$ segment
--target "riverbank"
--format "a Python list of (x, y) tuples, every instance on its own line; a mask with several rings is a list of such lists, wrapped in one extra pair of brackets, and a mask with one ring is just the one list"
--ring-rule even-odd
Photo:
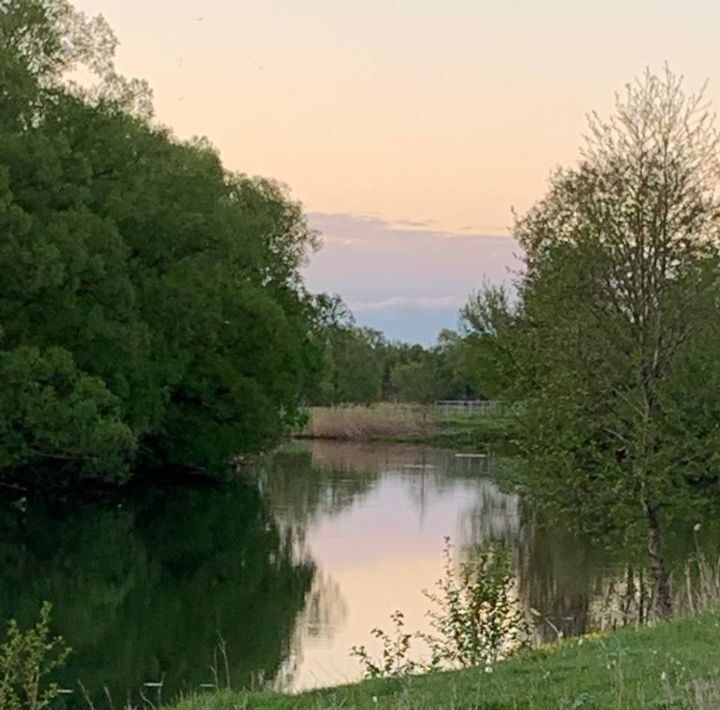
[(359, 405), (330, 407), (315, 407), (310, 410), (308, 422), (304, 428), (295, 433), (295, 438), (366, 442), (388, 442), (421, 444), (466, 451), (487, 451), (490, 447), (512, 445), (514, 431), (512, 418), (503, 413), (467, 414), (448, 415), (431, 406), (414, 404), (388, 403), (379, 403), (366, 406)]
[(491, 673), (478, 669), (433, 674), (397, 679), (367, 681), (352, 685), (315, 691), (293, 696), (273, 693), (210, 693), (187, 698), (175, 706), (175, 710), (233, 710), (240, 707), (249, 710), (315, 710), (335, 708), (429, 710), (444, 708), (475, 710), (502, 710), (514, 708), (538, 708), (552, 710), (560, 708), (615, 708), (626, 710), (652, 707), (709, 710), (720, 707), (720, 614), (705, 612), (695, 617), (648, 627), (622, 629), (608, 635), (567, 640), (555, 646), (528, 652), (495, 666)]

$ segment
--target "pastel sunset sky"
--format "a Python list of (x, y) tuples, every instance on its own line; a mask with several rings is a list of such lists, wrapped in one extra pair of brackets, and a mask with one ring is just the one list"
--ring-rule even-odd
[(323, 233), (325, 246), (306, 269), (310, 289), (340, 293), (356, 313), (359, 322), (384, 330), (390, 338), (432, 343), (440, 328), (456, 326), (458, 306), (485, 280), (500, 282), (518, 265), (515, 246), (508, 234), (514, 208), (521, 212), (542, 196), (551, 169), (575, 161), (589, 111), (610, 112), (615, 91), (648, 67), (659, 70), (665, 61), (695, 89), (710, 78), (707, 96), (717, 105), (720, 89), (720, 2), (705, 0), (254, 0), (73, 0), (78, 9), (105, 16), (121, 40), (117, 63), (122, 74), (146, 78), (154, 89), (157, 120), (172, 127), (180, 138), (204, 135), (217, 145), (228, 168), (273, 177), (289, 185), (295, 198), (303, 202), (313, 225)]

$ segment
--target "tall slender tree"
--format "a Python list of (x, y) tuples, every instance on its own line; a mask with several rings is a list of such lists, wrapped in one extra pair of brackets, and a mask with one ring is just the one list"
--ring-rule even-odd
[[(718, 224), (720, 205), (715, 189), (718, 173), (718, 134), (702, 93), (686, 95), (680, 78), (667, 69), (660, 77), (648, 72), (617, 98), (615, 115), (607, 121), (591, 114), (589, 135), (577, 167), (554, 174), (548, 195), (516, 224), (515, 233), (526, 253), (525, 270), (518, 280), (520, 301), (493, 314), (497, 293), (480, 300), (491, 317), (477, 320), (475, 334), (506, 366), (509, 360), (522, 385), (513, 391), (525, 401), (522, 417), (528, 465), (526, 481), (537, 497), (564, 515), (573, 515), (584, 528), (603, 534), (612, 530), (644, 534), (655, 586), (656, 612), (665, 618), (673, 614), (668, 571), (663, 555), (663, 517), (669, 509), (703, 499), (718, 486), (711, 461), (718, 443), (717, 426), (699, 426), (694, 402), (709, 399), (692, 367), (700, 343), (712, 341), (720, 319), (717, 296), (720, 243)], [(708, 377), (717, 375), (718, 364), (704, 361)]]

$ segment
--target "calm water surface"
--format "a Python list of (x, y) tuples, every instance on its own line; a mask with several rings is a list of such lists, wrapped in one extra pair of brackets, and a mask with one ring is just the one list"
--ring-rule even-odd
[[(216, 489), (150, 493), (112, 505), (32, 505), (24, 512), (8, 505), (0, 510), (0, 616), (31, 622), (44, 599), (54, 603), (54, 624), (75, 650), (62, 681), (70, 688), (80, 679), (96, 695), (106, 686), (119, 702), (148, 683), (163, 682), (163, 698), (169, 700), (178, 692), (225, 680), (225, 665), (218, 647), (224, 645), (232, 685), (266, 684), (289, 691), (358, 679), (361, 669), (348, 650), (362, 642), (373, 649), (369, 631), (398, 609), (404, 610), (410, 628), (423, 628), (428, 604), (421, 590), (431, 588), (442, 572), (444, 537), (451, 537), (460, 558), (469, 558), (481, 543), (502, 539), (511, 545), (522, 604), (541, 610), (564, 632), (579, 633), (606, 615), (606, 598), (635, 572), (623, 553), (604, 554), (565, 532), (541, 530), (515, 496), (504, 494), (492, 479), (494, 463), (490, 458), (463, 458), (451, 452), (405, 447), (314, 442), (284, 448), (241, 480)], [(145, 692), (156, 698), (157, 689), (146, 688)]]

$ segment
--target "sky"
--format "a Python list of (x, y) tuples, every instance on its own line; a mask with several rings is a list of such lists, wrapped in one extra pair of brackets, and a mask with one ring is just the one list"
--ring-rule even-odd
[(589, 111), (611, 112), (614, 94), (648, 67), (659, 72), (666, 61), (695, 90), (709, 79), (707, 95), (718, 106), (720, 86), (720, 3), (710, 0), (304, 0), (75, 0), (74, 5), (89, 14), (103, 14), (119, 36), (118, 69), (125, 75), (148, 79), (155, 93), (156, 120), (171, 127), (181, 139), (203, 134), (218, 148), (228, 169), (280, 179), (304, 205), (312, 225), (323, 233), (324, 247), (306, 267), (306, 280), (312, 290), (339, 293), (355, 311), (359, 323), (381, 329), (391, 338), (432, 344), (440, 328), (457, 326), (457, 308), (484, 282), (510, 281), (518, 267), (517, 248), (510, 236), (514, 209), (521, 214), (542, 196), (552, 169), (575, 162)]

